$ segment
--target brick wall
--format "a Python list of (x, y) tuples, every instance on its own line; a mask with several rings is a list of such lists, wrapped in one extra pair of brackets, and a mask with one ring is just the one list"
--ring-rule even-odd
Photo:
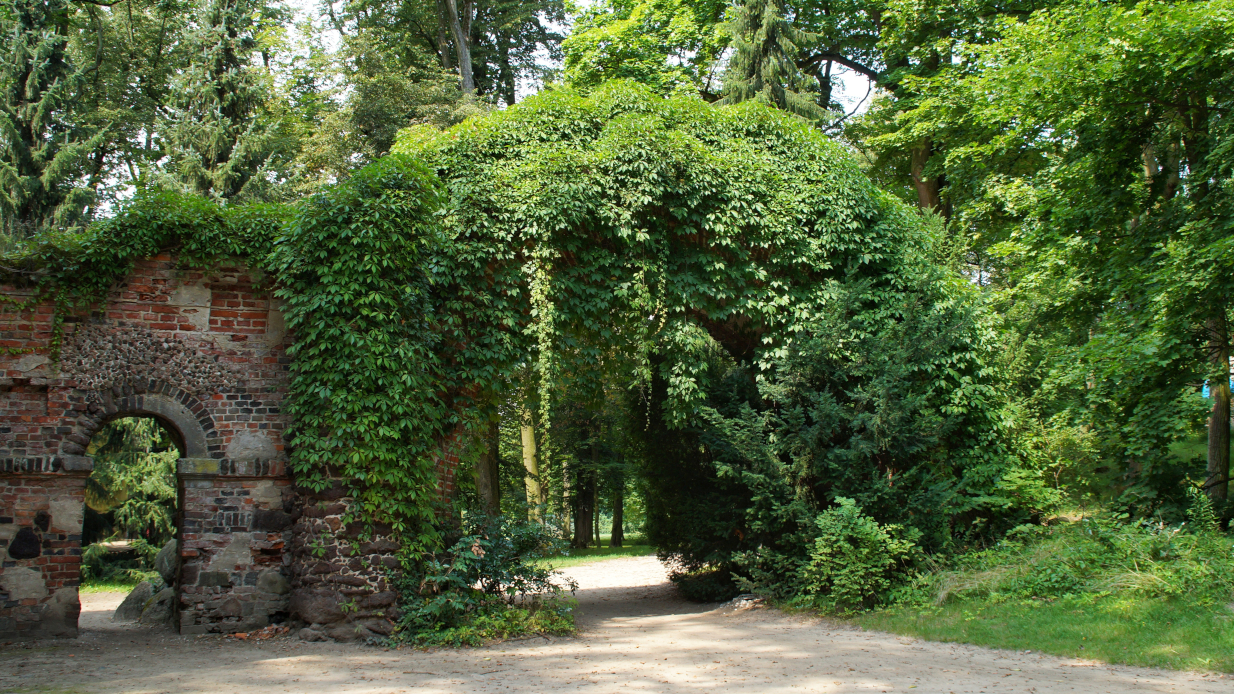
[[(289, 544), (293, 496), (282, 433), (289, 421), (282, 412), (288, 361), (282, 316), (263, 277), (239, 265), (223, 266), (208, 272), (178, 270), (175, 257), (166, 254), (138, 262), (129, 277), (112, 290), (106, 301), (69, 317), (64, 326), (61, 359), (52, 360), (52, 306), (13, 307), (31, 297), (28, 289), (0, 287), (8, 303), (0, 307), (0, 347), (10, 348), (0, 358), (0, 591), (8, 593), (0, 611), (0, 636), (72, 636), (76, 630), (84, 486), (92, 461), (85, 456), (91, 436), (109, 419), (129, 415), (154, 415), (180, 438), (179, 625), (187, 633), (248, 630), (286, 616), (289, 599)], [(37, 558), (15, 558), (12, 551), (19, 534), (40, 544)], [(41, 510), (51, 518), (44, 528), (33, 515)]]
[[(92, 464), (86, 450), (94, 433), (111, 417), (153, 415), (180, 438), (177, 594), (177, 626), (185, 634), (246, 631), (288, 618), (319, 627), (313, 632), (340, 639), (389, 632), (394, 594), (387, 574), (396, 567), (396, 545), (385, 528), (363, 528), (346, 520), (350, 502), (341, 483), (316, 492), (296, 487), (286, 469), (286, 443), (281, 435), (290, 421), (281, 409), (287, 392), (288, 340), (282, 314), (264, 277), (241, 266), (222, 266), (208, 272), (179, 270), (174, 255), (165, 254), (136, 263), (133, 272), (102, 302), (69, 317), (64, 324), (61, 357), (53, 360), (52, 306), (19, 306), (32, 295), (21, 287), (0, 287), (0, 365), (0, 638), (76, 635), (84, 486)], [(441, 495), (454, 495), (459, 440), (445, 441), (436, 469)], [(18, 538), (38, 543), (36, 556), (22, 558)]]

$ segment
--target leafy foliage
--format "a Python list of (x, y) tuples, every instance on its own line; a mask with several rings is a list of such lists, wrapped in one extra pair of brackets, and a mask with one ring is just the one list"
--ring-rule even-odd
[[(1228, 1), (1176, 4), (1149, 2), (1118, 6), (1075, 2), (998, 26), (999, 42), (965, 46), (956, 64), (964, 68), (929, 79), (905, 79), (921, 96), (917, 110), (897, 115), (905, 137), (933, 136), (952, 150), (938, 170), (948, 179), (954, 231), (967, 236), (981, 275), (996, 291), (1010, 349), (1023, 349), (1022, 391), (1026, 415), (1057, 428), (1091, 431), (1100, 456), (1124, 477), (1111, 494), (1126, 510), (1147, 517), (1161, 510), (1181, 519), (1186, 478), (1203, 476), (1222, 490), (1221, 474), (1201, 470), (1171, 453), (1171, 445), (1196, 433), (1212, 403), (1200, 396), (1203, 381), (1221, 385), (1228, 377), (1231, 203), (1229, 106), (1232, 95)], [(1214, 414), (1210, 434), (1225, 428), (1224, 417)], [(891, 142), (883, 134), (868, 141), (876, 148)]]
[(553, 524), (473, 513), (465, 515), (461, 536), (444, 551), (423, 553), (405, 552), (400, 586), (402, 615), (395, 639), (422, 645), (477, 645), (484, 640), (533, 633), (565, 634), (573, 631), (572, 605), (564, 596), (578, 587), (540, 560), (564, 550), (563, 536), (553, 530)]
[(640, 1), (620, 0), (615, 2), (593, 3), (577, 16), (571, 34), (562, 44), (566, 80), (570, 85), (582, 88), (593, 87), (609, 80), (622, 79), (634, 81), (664, 93), (683, 89), (696, 91), (711, 101), (718, 97), (722, 53), (728, 45), (728, 34), (721, 23), (726, 7), (725, 3), (708, 0), (660, 0)]
[(460, 417), (441, 398), (443, 371), (450, 367), (434, 329), (436, 307), (431, 293), (435, 246), (442, 242), (435, 218), (441, 192), (437, 180), (425, 168), (398, 158), (387, 158), (357, 173), (343, 185), (310, 198), (287, 227), (270, 261), (281, 282), (276, 294), (287, 301), (287, 326), (298, 336), (292, 354), (289, 412), (294, 418), (292, 465), (302, 485), (325, 485), (333, 475), (352, 482), (363, 517), (391, 521), (428, 543), (436, 537), (432, 527), (437, 499), (432, 456), (440, 439)]
[(17, 0), (0, 7), (0, 34), (6, 37), (0, 52), (0, 236), (18, 240), (49, 228), (69, 226), (79, 222), (85, 207), (93, 200), (92, 190), (79, 185), (76, 179), (86, 158), (97, 145), (101, 134), (88, 115), (88, 101), (83, 94), (89, 66), (74, 61), (68, 50), (70, 3), (66, 0)]
[(1044, 468), (1011, 447), (1016, 442), (1002, 423), (1004, 402), (992, 385), (991, 334), (971, 286), (945, 282), (936, 265), (905, 263), (916, 271), (902, 276), (897, 292), (871, 293), (861, 282), (836, 291), (833, 314), (817, 319), (761, 374), (714, 351), (702, 380), (709, 385), (703, 416), (678, 433), (663, 427), (647, 427), (649, 536), (665, 558), (676, 562), (685, 584), (715, 568), (734, 575), (742, 586), (782, 598), (797, 597), (818, 536), (818, 516), (829, 513), (835, 497), (851, 498), (875, 523), (905, 527), (907, 535), (931, 552), (959, 549), (1036, 517), (1059, 501)]
[(912, 538), (915, 533), (906, 533), (899, 525), (883, 526), (864, 514), (853, 500), (840, 497), (836, 501), (838, 505), (820, 514), (816, 520), (818, 534), (807, 563), (799, 573), (803, 594), (820, 596), (827, 606), (840, 609), (869, 606), (889, 592), (895, 574), (902, 572), (914, 557), (916, 547)]
[(956, 567), (935, 573), (922, 589), (935, 603), (971, 597), (984, 597), (997, 600), (1068, 597), (1088, 594), (1135, 593), (1150, 597), (1184, 596), (1211, 605), (1226, 604), (1234, 592), (1234, 582), (1230, 578), (1232, 555), (1229, 539), (1209, 528), (1194, 528), (1145, 520), (1130, 521), (1124, 516), (1099, 516), (1064, 525), (1024, 527), (992, 549), (963, 556)]

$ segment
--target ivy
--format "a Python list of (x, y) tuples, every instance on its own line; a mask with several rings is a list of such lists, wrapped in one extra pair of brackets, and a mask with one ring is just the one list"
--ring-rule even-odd
[(36, 283), (63, 308), (98, 299), (131, 269), (133, 260), (175, 245), (188, 266), (237, 255), (273, 273), (292, 336), (290, 463), (299, 484), (321, 488), (340, 478), (350, 484), (359, 517), (393, 525), (411, 546), (429, 549), (438, 541), (435, 460), (443, 445), (464, 440), (522, 368), (539, 364), (542, 378), (594, 373), (605, 367), (605, 353), (624, 352), (666, 384), (665, 417), (676, 425), (701, 419), (707, 396), (708, 361), (716, 345), (760, 378), (770, 377), (778, 363), (831, 312), (859, 312), (865, 321), (896, 320), (897, 299), (915, 282), (933, 236), (928, 222), (873, 186), (845, 150), (791, 115), (753, 103), (717, 109), (691, 97), (665, 98), (632, 84), (616, 83), (589, 92), (549, 90), (511, 108), (442, 131), (406, 130), (392, 154), (289, 210), (285, 208), (220, 208), (201, 200), (156, 195), (139, 200), (80, 239), (64, 239), (29, 250), (18, 269), (42, 268)]
[(450, 347), (441, 334), (439, 308), (434, 295), (436, 266), (449, 247), (436, 217), (443, 191), (437, 178), (422, 165), (394, 156), (363, 169), (346, 183), (307, 199), (285, 230), (270, 261), (281, 283), (276, 294), (287, 302), (287, 325), (293, 335), (289, 412), (293, 418), (291, 463), (299, 484), (321, 489), (336, 478), (350, 482), (359, 517), (391, 522), (397, 530), (427, 542), (437, 537), (432, 528), (437, 497), (432, 458), (441, 439), (459, 422), (460, 411), (445, 397), (450, 388)]
[(13, 250), (3, 261), (3, 280), (35, 289), (29, 298), (19, 301), (7, 296), (0, 298), (15, 311), (25, 311), (48, 301), (54, 305), (52, 355), (58, 356), (64, 318), (105, 298), (112, 287), (129, 275), (136, 260), (151, 257), (167, 250), (177, 250), (181, 268), (206, 269), (226, 259), (241, 259), (260, 270), (288, 213), (287, 207), (275, 205), (253, 205), (241, 207), (223, 207), (208, 199), (167, 192), (151, 192), (138, 197), (112, 217), (95, 223), (83, 231), (63, 232), (39, 237), (33, 244)]

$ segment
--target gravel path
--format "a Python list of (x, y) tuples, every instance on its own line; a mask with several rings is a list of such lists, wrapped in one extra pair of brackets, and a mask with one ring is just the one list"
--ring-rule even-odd
[(466, 692), (653, 692), (671, 694), (710, 692), (847, 692), (964, 693), (1234, 692), (1234, 677), (1100, 665), (1086, 661), (928, 642), (859, 630), (763, 609), (731, 610), (679, 600), (654, 557), (605, 560), (569, 570), (579, 583), (579, 637), (564, 639), (535, 638), (482, 648), (425, 652), (383, 650), (353, 645), (306, 643), (286, 637), (253, 644), (214, 637), (181, 637), (168, 631), (110, 624), (109, 615), (123, 595), (86, 594), (82, 620), (83, 636), (75, 642), (46, 642), (27, 648), (19, 644), (0, 647), (0, 691), (75, 692), (313, 692), (451, 694)]

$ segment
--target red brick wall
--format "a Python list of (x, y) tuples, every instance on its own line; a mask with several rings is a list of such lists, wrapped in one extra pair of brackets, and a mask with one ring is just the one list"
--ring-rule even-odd
[[(7, 579), (25, 599), (0, 601), (0, 636), (71, 635), (76, 631), (83, 489), (91, 460), (85, 456), (92, 435), (110, 418), (129, 415), (154, 415), (181, 434), (179, 556), (176, 582), (179, 627), (183, 633), (247, 631), (288, 616), (316, 624), (333, 639), (389, 631), (386, 611), (394, 601), (385, 573), (396, 566), (395, 546), (386, 529), (344, 525), (348, 501), (338, 484), (326, 495), (295, 488), (286, 470), (286, 444), (281, 435), (290, 421), (281, 409), (287, 392), (288, 341), (281, 312), (264, 277), (241, 266), (223, 266), (207, 272), (179, 270), (175, 256), (165, 254), (143, 261), (98, 304), (66, 318), (59, 360), (52, 355), (54, 311), (50, 305), (20, 306), (32, 295), (26, 288), (0, 287), (0, 358), (0, 599)], [(444, 443), (436, 471), (441, 495), (453, 496), (460, 441), (453, 437)], [(35, 528), (37, 507), (55, 502), (62, 516), (77, 507), (76, 528)], [(30, 528), (42, 542), (39, 558), (19, 560), (9, 555), (11, 539), (23, 528)], [(323, 562), (310, 551), (310, 541), (350, 553), (350, 560)], [(32, 585), (31, 576), (42, 577), (42, 589)], [(322, 538), (326, 528), (339, 537)]]
[[(129, 277), (112, 290), (106, 301), (68, 317), (63, 330), (61, 360), (53, 359), (52, 306), (14, 307), (32, 294), (14, 286), (0, 289), (9, 302), (0, 306), (0, 363), (0, 589), (8, 572), (22, 594), (41, 592), (29, 587), (29, 569), (42, 575), (46, 596), (4, 602), (0, 610), (0, 634), (70, 635), (75, 631), (84, 479), (89, 461), (83, 455), (93, 433), (109, 418), (137, 414), (155, 415), (182, 434), (180, 552), (181, 625), (191, 632), (243, 630), (260, 626), (287, 612), (287, 580), (271, 574), (287, 573), (292, 494), (282, 433), (289, 421), (281, 409), (286, 394), (287, 340), (280, 312), (260, 274), (239, 266), (223, 266), (208, 272), (178, 270), (175, 257), (166, 254), (138, 262)], [(59, 498), (62, 510), (76, 503), (76, 528), (36, 528), (32, 513)], [(9, 554), (9, 542), (23, 528), (31, 528), (42, 542), (42, 557), (17, 561)], [(197, 585), (204, 573), (210, 586)]]

